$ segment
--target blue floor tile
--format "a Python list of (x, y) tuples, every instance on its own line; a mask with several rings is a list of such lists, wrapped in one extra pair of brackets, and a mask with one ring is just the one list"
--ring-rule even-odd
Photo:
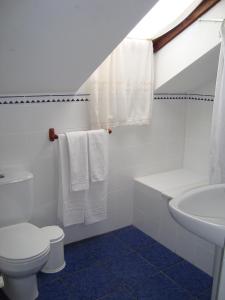
[(164, 271), (167, 275), (175, 281), (181, 286), (189, 291), (195, 296), (201, 296), (205, 290), (209, 290), (210, 292), (212, 285), (212, 278), (208, 275), (197, 268), (195, 267), (191, 264), (185, 261), (184, 261)]
[[(178, 256), (149, 237), (133, 226), (130, 226), (114, 232), (80, 242), (71, 244), (65, 247), (65, 258), (67, 265), (62, 271), (54, 274), (38, 273), (39, 296), (38, 300), (52, 299), (57, 300), (149, 300), (188, 300), (192, 299), (205, 300), (210, 300), (211, 284), (211, 278), (207, 275), (190, 264), (181, 260)], [(0, 300), (6, 300), (6, 299), (0, 290)]]
[(137, 288), (135, 293), (134, 293), (138, 300), (189, 300), (193, 300), (193, 297), (189, 294), (183, 289), (178, 286), (173, 282), (165, 276), (163, 274), (159, 274), (145, 281), (138, 287)]
[(96, 261), (96, 258), (94, 254), (85, 242), (81, 243), (76, 243), (68, 245), (65, 248), (65, 253), (66, 269), (67, 271), (71, 271), (75, 272), (87, 267), (88, 267)]
[(65, 285), (63, 285), (62, 281), (56, 280), (54, 282), (47, 284), (41, 287), (39, 287), (39, 297), (36, 299), (41, 300), (48, 300), (52, 299), (57, 300), (69, 300), (71, 299), (69, 293), (69, 292)]
[(207, 290), (202, 294), (198, 296), (198, 300), (211, 300), (211, 292), (212, 292), (210, 288), (209, 290)]
[(114, 232), (115, 236), (117, 237), (124, 242), (129, 246), (135, 250), (141, 247), (144, 247), (149, 246), (155, 243), (156, 241), (135, 227), (133, 226), (129, 226), (118, 230)]
[(130, 253), (132, 251), (122, 242), (121, 242), (117, 239), (111, 234), (107, 235), (105, 235), (89, 240), (86, 242), (86, 246), (90, 253), (97, 259), (106, 259), (115, 257), (119, 257), (124, 254)]
[(110, 273), (104, 266), (95, 265), (82, 271), (76, 273), (67, 281), (68, 289), (70, 293), (71, 299), (78, 300), (93, 300), (102, 297), (111, 293), (119, 287), (120, 283), (117, 278)]
[(54, 273), (44, 273), (40, 272), (37, 274), (38, 286), (41, 287), (46, 286), (44, 285), (49, 284), (57, 280), (62, 280), (62, 278), (65, 282), (70, 276), (73, 276), (73, 272), (71, 271), (71, 267), (70, 263), (67, 263), (66, 267), (62, 270), (60, 272)]
[(8, 299), (3, 292), (3, 291), (0, 290), (0, 300), (8, 300)]
[(99, 299), (100, 300), (136, 300), (136, 297), (132, 296), (128, 291), (123, 288), (118, 288), (116, 291), (109, 295), (105, 296), (104, 297)]
[(140, 284), (146, 279), (158, 273), (158, 269), (153, 266), (144, 259), (139, 255), (135, 253), (130, 253), (130, 254), (122, 256), (122, 257), (115, 259), (110, 262), (107, 267), (109, 268), (110, 272), (122, 282), (126, 284), (130, 290), (133, 290), (138, 284), (142, 285)]
[(183, 260), (182, 258), (178, 256), (174, 253), (162, 245), (158, 243), (155, 243), (155, 244), (149, 247), (143, 248), (140, 249), (139, 252), (143, 257), (147, 259), (150, 263), (162, 270), (179, 262)]

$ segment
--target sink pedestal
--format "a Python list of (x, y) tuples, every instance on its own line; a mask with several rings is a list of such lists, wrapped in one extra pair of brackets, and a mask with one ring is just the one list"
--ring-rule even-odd
[[(218, 268), (218, 272), (213, 282), (213, 291), (214, 289), (214, 282), (215, 280), (215, 289), (217, 290), (216, 294), (216, 298), (213, 298), (214, 295), (212, 291), (212, 300), (224, 300), (225, 298), (225, 247), (222, 249), (220, 248), (220, 253), (218, 249), (218, 257), (215, 256), (215, 260), (218, 260), (218, 266), (220, 263), (220, 268)], [(219, 248), (220, 247), (217, 247), (215, 248)], [(216, 254), (217, 256), (217, 253)]]
[(216, 250), (214, 264), (213, 287), (211, 300), (225, 300), (225, 242), (225, 200), (225, 184), (215, 184), (206, 186), (191, 190), (190, 191), (172, 199), (169, 203), (169, 208), (172, 215), (179, 224), (191, 232), (216, 245)]
[(221, 273), (223, 256), (223, 252), (224, 252), (222, 248), (218, 246), (215, 246), (214, 266), (213, 269), (213, 284), (212, 291), (211, 300), (218, 300), (219, 289), (220, 277)]

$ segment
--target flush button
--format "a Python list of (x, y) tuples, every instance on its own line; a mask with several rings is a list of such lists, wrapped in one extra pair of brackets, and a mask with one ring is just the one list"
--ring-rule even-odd
[(2, 174), (0, 174), (0, 179), (4, 178), (5, 176)]

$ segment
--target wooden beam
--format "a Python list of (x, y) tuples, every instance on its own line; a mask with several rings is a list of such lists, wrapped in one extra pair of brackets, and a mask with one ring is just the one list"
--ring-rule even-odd
[(173, 39), (183, 31), (200, 17), (204, 14), (216, 4), (222, 0), (203, 0), (197, 8), (184, 20), (174, 28), (169, 31), (163, 35), (153, 40), (153, 47), (155, 53), (159, 50)]

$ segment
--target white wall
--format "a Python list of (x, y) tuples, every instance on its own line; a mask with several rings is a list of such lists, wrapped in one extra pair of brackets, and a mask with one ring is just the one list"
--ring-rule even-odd
[[(3, 0), (0, 5), (0, 94), (15, 93), (64, 92), (75, 91), (89, 74), (144, 13), (154, 2), (142, 0), (137, 2), (133, 0), (107, 2), (100, 0), (64, 1), (64, 10), (60, 1), (54, 1), (54, 10), (52, 10), (53, 1)], [(133, 178), (135, 177), (183, 167), (183, 160), (188, 164), (189, 145), (192, 141), (192, 133), (194, 126), (190, 127), (188, 134), (189, 140), (185, 140), (185, 126), (191, 126), (193, 121), (197, 121), (197, 113), (195, 119), (191, 120), (189, 116), (194, 117), (190, 112), (186, 120), (186, 106), (184, 102), (166, 102), (160, 101), (154, 101), (152, 122), (150, 126), (116, 128), (110, 138), (110, 165), (109, 188), (108, 219), (102, 222), (90, 226), (78, 225), (66, 229), (66, 241), (70, 242), (112, 230), (132, 223), (133, 187)], [(47, 136), (48, 127), (55, 127), (57, 131), (88, 129), (87, 103), (71, 103), (69, 104), (44, 104), (0, 105), (0, 166), (21, 165), (34, 173), (35, 202), (32, 222), (40, 226), (56, 224), (58, 169), (57, 142), (49, 143)], [(97, 44), (97, 40), (104, 40), (104, 48), (102, 43)]]
[[(207, 175), (209, 174), (209, 161), (210, 143), (211, 127), (211, 123), (213, 107), (213, 102), (197, 101), (193, 101), (188, 103), (186, 109), (185, 134), (184, 160), (184, 168), (192, 170), (200, 174)], [(209, 83), (196, 92), (205, 93), (210, 90), (214, 93), (214, 89)]]
[[(209, 170), (209, 157), (210, 141), (211, 121), (213, 106), (213, 102), (192, 100), (180, 100), (179, 106), (183, 105), (182, 110), (177, 110), (176, 100), (159, 100), (160, 113), (153, 115), (153, 119), (159, 118), (153, 122), (153, 131), (155, 135), (162, 135), (162, 139), (167, 139), (166, 134), (172, 134), (169, 139), (175, 141), (171, 144), (175, 146), (180, 147), (180, 151), (171, 147), (164, 149), (164, 159), (171, 159), (172, 149), (175, 155), (180, 154), (180, 164), (173, 164), (181, 168), (192, 170), (193, 172), (207, 177)], [(214, 253), (214, 245), (209, 243), (189, 232), (175, 222), (168, 211), (168, 198), (156, 190), (136, 181), (134, 185), (134, 225), (182, 257), (212, 276)], [(210, 83), (193, 93), (201, 92), (203, 95), (212, 88), (212, 95), (214, 92)], [(155, 124), (161, 127), (170, 126), (161, 132)], [(159, 145), (159, 137), (152, 141), (155, 145)], [(174, 116), (174, 126), (170, 125)], [(163, 171), (167, 169), (159, 169), (154, 172)], [(173, 111), (170, 117), (166, 114)], [(145, 162), (153, 163), (149, 159)], [(167, 115), (166, 120), (161, 119)], [(151, 169), (146, 175), (151, 174)], [(169, 149), (167, 154), (165, 149)], [(162, 143), (161, 147), (165, 147)], [(162, 109), (165, 109), (163, 114)], [(180, 129), (175, 127), (180, 126)]]
[[(171, 79), (196, 61), (209, 51), (215, 47), (220, 43), (220, 39), (219, 30), (221, 23), (217, 22), (201, 22), (197, 21), (190, 26), (159, 51), (155, 54), (155, 85), (156, 89), (158, 89)], [(207, 19), (216, 18), (223, 19), (225, 16), (225, 0), (222, 0), (217, 4), (209, 11), (200, 18), (202, 19)], [(202, 77), (206, 76), (203, 72)], [(179, 90), (179, 85), (177, 87)]]
[[(203, 84), (198, 86), (198, 88), (191, 91), (190, 92), (194, 94), (196, 93), (202, 95), (210, 95), (214, 96), (215, 94), (216, 79), (216, 75), (217, 73), (216, 71), (215, 77), (209, 81), (208, 82), (204, 82)], [(218, 66), (218, 60), (217, 62), (217, 68)], [(210, 70), (210, 69), (211, 68), (207, 69)], [(219, 60), (219, 57), (218, 58)]]
[(211, 122), (213, 102), (207, 103), (195, 101), (187, 104), (186, 125), (185, 147), (184, 158), (184, 168), (190, 169), (204, 175), (209, 174), (209, 156), (210, 144)]
[(66, 104), (34, 104), (0, 105), (0, 166), (16, 165), (20, 165), (30, 170), (34, 173), (34, 189), (35, 194), (34, 211), (34, 217), (33, 219), (36, 224), (51, 224), (56, 222), (56, 210), (57, 186), (57, 160), (55, 156), (55, 152), (57, 147), (57, 143), (50, 143), (48, 140), (48, 128), (54, 127), (59, 131), (69, 129), (88, 129), (88, 120), (86, 111), (87, 107), (87, 103)]
[[(183, 103), (167, 103), (160, 101), (154, 101), (152, 125), (143, 127), (133, 126), (114, 129), (110, 137), (110, 166), (109, 187), (108, 220), (89, 226), (80, 225), (71, 227), (66, 230), (67, 235), (66, 241), (73, 241), (115, 229), (132, 223), (133, 187), (133, 178), (152, 173), (181, 167), (183, 158), (185, 107)], [(58, 169), (57, 142), (52, 143), (48, 141), (48, 127), (55, 127), (57, 131), (88, 129), (88, 118), (87, 109), (88, 103), (78, 103), (64, 104), (34, 104), (0, 105), (0, 166), (21, 165), (34, 173), (35, 202), (32, 222), (40, 226), (56, 224)]]
[[(0, 6), (0, 94), (14, 94), (70, 92), (76, 91), (79, 86), (140, 19), (151, 7), (157, 1), (153, 0), (126, 0), (122, 1), (86, 0), (69, 0), (63, 1), (55, 0), (40, 1), (20, 0), (2, 0)], [(115, 229), (132, 223), (133, 188), (133, 177), (180, 167), (183, 161), (184, 143), (184, 124), (185, 107), (183, 103), (166, 103), (157, 100), (154, 104), (152, 125), (142, 127), (127, 127), (115, 129), (110, 137), (110, 164), (108, 220), (90, 226), (78, 225), (66, 229), (66, 242), (73, 241)], [(50, 143), (47, 136), (49, 127), (55, 127), (58, 132), (62, 132), (66, 130), (85, 130), (89, 128), (87, 109), (88, 103), (71, 103), (67, 104), (44, 104), (0, 105), (0, 166), (19, 165), (30, 170), (34, 173), (34, 180), (35, 198), (32, 222), (40, 226), (56, 224), (58, 171), (57, 142)]]
[(195, 61), (189, 66), (181, 71), (175, 76), (166, 82), (155, 91), (158, 93), (185, 93), (189, 94), (196, 93), (206, 95), (212, 95), (214, 94), (216, 79), (218, 64), (220, 45), (218, 45), (212, 49)]
[(79, 87), (114, 48), (152, 7), (156, 0), (116, 0), (110, 1), (98, 0), (0, 0), (0, 94), (50, 93), (63, 92), (75, 92)]

